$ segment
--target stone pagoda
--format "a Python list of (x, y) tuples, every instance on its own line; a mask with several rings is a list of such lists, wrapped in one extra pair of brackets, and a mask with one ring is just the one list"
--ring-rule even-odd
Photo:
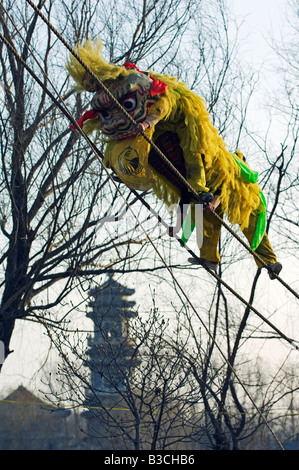
[[(106, 394), (117, 393), (123, 389), (129, 368), (132, 366), (131, 361), (135, 347), (133, 338), (130, 338), (129, 329), (130, 320), (138, 314), (134, 311), (135, 301), (129, 300), (129, 297), (135, 293), (134, 289), (131, 289), (120, 284), (110, 275), (104, 284), (91, 290), (90, 293), (91, 300), (89, 304), (90, 309), (87, 315), (94, 323), (94, 334), (89, 338), (87, 354), (89, 358), (89, 363), (93, 393), (102, 393)], [(90, 404), (92, 400), (89, 391), (86, 404)]]

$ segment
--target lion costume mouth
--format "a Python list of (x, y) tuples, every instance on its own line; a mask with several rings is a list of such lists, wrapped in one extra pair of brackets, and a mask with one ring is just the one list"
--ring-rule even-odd
[[(108, 133), (107, 131), (105, 134), (110, 140), (115, 141), (120, 141), (128, 139), (135, 137), (139, 134), (139, 130), (136, 129), (134, 125), (131, 125), (129, 129), (130, 130), (120, 130), (117, 126)], [(142, 123), (146, 121), (146, 117), (140, 121), (136, 122), (138, 123)]]

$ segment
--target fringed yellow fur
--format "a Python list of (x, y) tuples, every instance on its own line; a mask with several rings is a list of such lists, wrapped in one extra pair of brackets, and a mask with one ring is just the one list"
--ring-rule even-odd
[(187, 179), (190, 184), (197, 192), (208, 191), (214, 193), (217, 189), (221, 190), (222, 209), (232, 224), (239, 224), (242, 229), (248, 226), (250, 214), (260, 209), (260, 190), (257, 184), (245, 182), (242, 177), (240, 169), (230, 153), (215, 127), (211, 123), (208, 112), (202, 99), (187, 88), (186, 84), (178, 82), (175, 78), (152, 73), (152, 75), (168, 84), (168, 90), (155, 106), (159, 107), (164, 111), (162, 120), (156, 124), (156, 132), (160, 133), (164, 130), (171, 130), (178, 133), (180, 140), (180, 144), (183, 150), (187, 173)]
[[(172, 130), (178, 134), (183, 151), (186, 167), (188, 181), (196, 192), (209, 191), (214, 193), (217, 189), (221, 189), (221, 200), (223, 210), (232, 224), (239, 224), (242, 229), (248, 226), (250, 214), (258, 210), (260, 206), (260, 190), (257, 184), (245, 182), (241, 175), (240, 169), (230, 153), (215, 127), (211, 123), (208, 112), (203, 100), (189, 89), (186, 84), (179, 82), (175, 77), (155, 73), (150, 71), (150, 74), (168, 85), (167, 91), (161, 95), (159, 101), (148, 109), (150, 114), (158, 111), (161, 118), (156, 125), (153, 140), (165, 130)], [(87, 66), (103, 81), (134, 73), (134, 69), (128, 70), (123, 67), (110, 64), (103, 60), (100, 54), (102, 45), (100, 41), (93, 43), (89, 40), (83, 45), (77, 45), (77, 52)], [(158, 198), (163, 200), (168, 206), (179, 201), (180, 196), (178, 192), (169, 181), (155, 173), (158, 178), (152, 190)], [(67, 69), (77, 84), (77, 89), (82, 91), (86, 71), (72, 55), (67, 64)], [(98, 123), (97, 118), (84, 122), (84, 131), (88, 134), (98, 130)]]
[[(78, 44), (74, 49), (76, 53), (87, 67), (99, 78), (103, 81), (110, 79), (116, 79), (120, 76), (126, 76), (134, 72), (132, 70), (128, 70), (124, 67), (122, 67), (112, 64), (106, 62), (101, 55), (102, 43), (101, 39), (93, 42), (89, 39), (82, 44)], [(73, 78), (76, 83), (75, 89), (80, 92), (84, 90), (83, 82), (86, 75), (86, 70), (74, 56), (71, 54), (66, 64), (66, 68), (71, 77)]]

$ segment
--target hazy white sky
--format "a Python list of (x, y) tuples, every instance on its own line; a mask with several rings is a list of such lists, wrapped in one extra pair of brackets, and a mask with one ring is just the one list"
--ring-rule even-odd
[(279, 38), (286, 23), (286, 12), (288, 0), (229, 0), (229, 4), (231, 5), (232, 12), (238, 16), (245, 17), (245, 23), (242, 28), (243, 35), (249, 34), (248, 39), (248, 47), (256, 58), (264, 58), (269, 51), (267, 45), (267, 41), (272, 36), (278, 39)]

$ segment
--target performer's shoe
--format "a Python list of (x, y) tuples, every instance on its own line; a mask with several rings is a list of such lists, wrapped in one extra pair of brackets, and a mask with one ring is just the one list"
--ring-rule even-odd
[(218, 262), (214, 262), (200, 258), (189, 258), (188, 261), (192, 264), (200, 265), (207, 268), (212, 271), (216, 273), (217, 273)]
[(278, 262), (274, 263), (267, 266), (268, 270), (268, 274), (271, 280), (275, 279), (276, 277), (276, 275), (278, 275), (282, 269), (282, 264)]

